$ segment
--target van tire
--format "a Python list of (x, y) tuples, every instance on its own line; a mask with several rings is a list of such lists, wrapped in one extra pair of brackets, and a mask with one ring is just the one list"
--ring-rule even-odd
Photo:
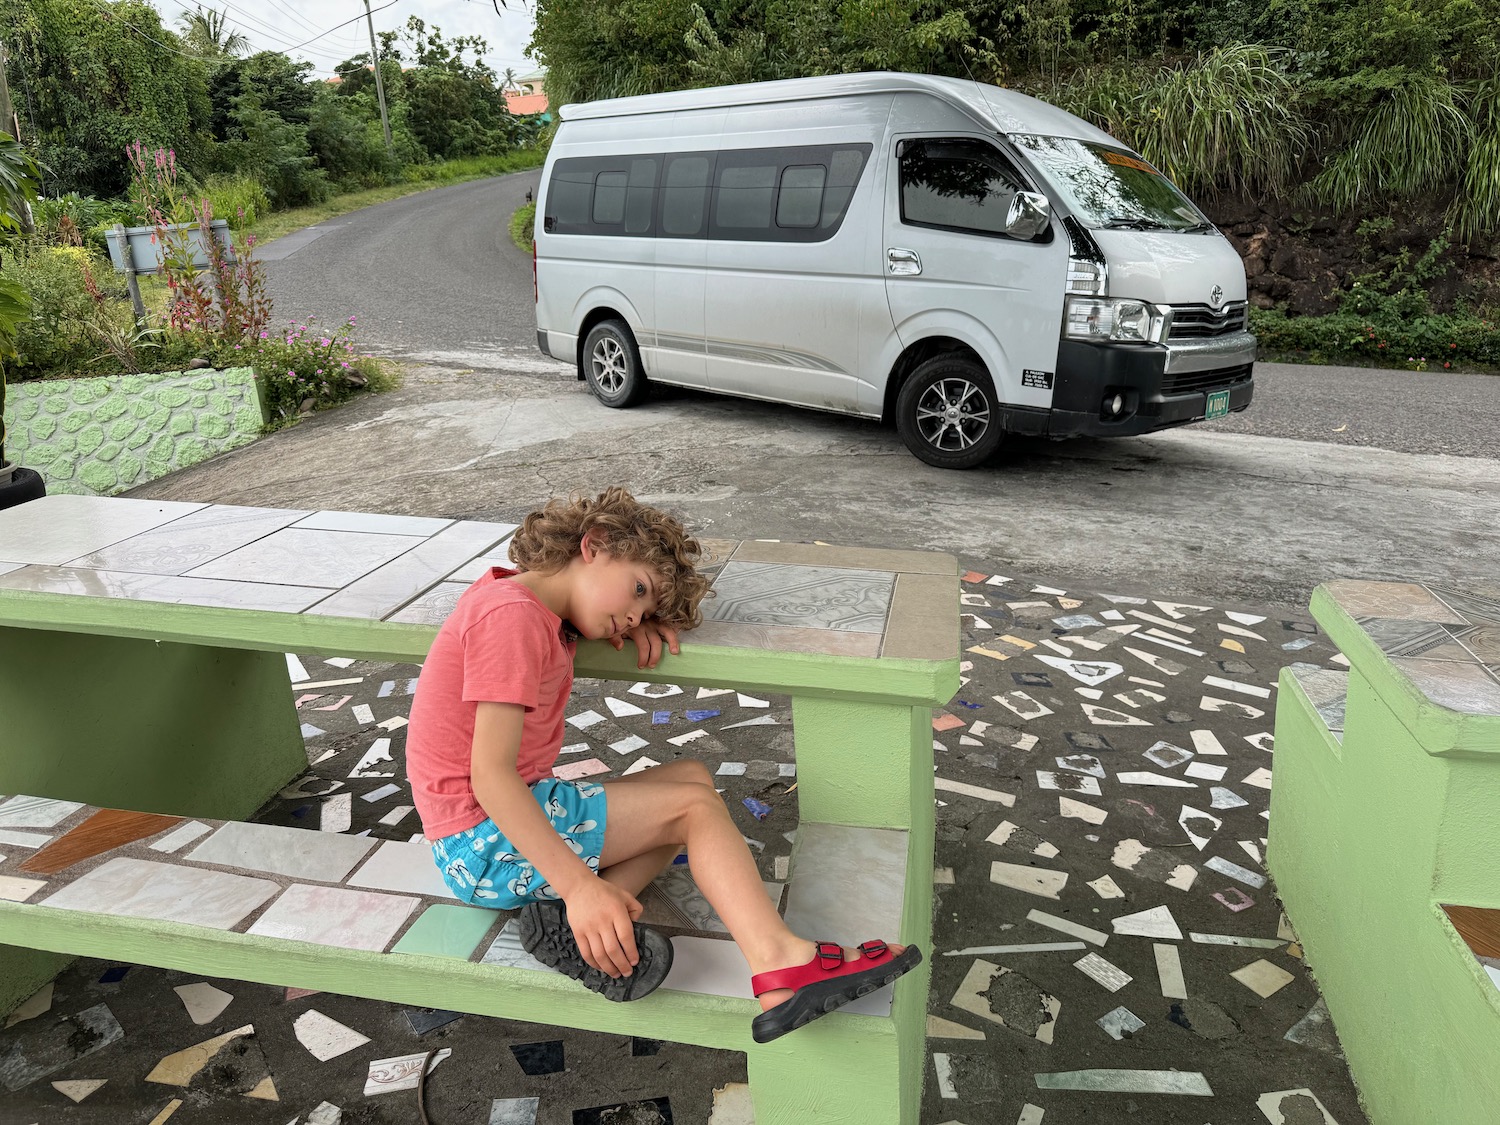
[(933, 466), (950, 469), (970, 469), (985, 463), (997, 452), (1003, 437), (1002, 421), (993, 382), (983, 366), (960, 354), (948, 353), (933, 357), (920, 364), (899, 390), (896, 407), (897, 432), (905, 445), (916, 457)]
[(646, 396), (648, 388), (637, 344), (627, 325), (617, 318), (597, 323), (587, 335), (581, 358), (584, 377), (590, 390), (601, 404), (611, 408), (626, 408), (639, 404)]

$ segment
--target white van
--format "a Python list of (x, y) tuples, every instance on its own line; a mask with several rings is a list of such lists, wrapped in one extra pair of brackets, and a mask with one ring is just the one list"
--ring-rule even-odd
[(657, 382), (891, 421), (912, 453), (934, 466), (966, 469), (987, 460), (1007, 433), (1053, 436), (1138, 434), (1246, 409), (1252, 398), (1255, 339), (1246, 329), (1246, 277), (1234, 248), (1165, 176), (1100, 130), (1053, 106), (1002, 88), (940, 76), (866, 73), (692, 90), (566, 106), (543, 173), (534, 235), (538, 347), (572, 363), (604, 406), (633, 406)]

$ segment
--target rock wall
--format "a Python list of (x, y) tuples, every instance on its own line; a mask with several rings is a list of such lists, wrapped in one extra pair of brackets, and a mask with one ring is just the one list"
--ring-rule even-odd
[[(1358, 277), (1379, 270), (1382, 258), (1388, 262), (1406, 248), (1415, 261), (1443, 231), (1445, 217), (1415, 208), (1390, 229), (1371, 236), (1359, 234), (1360, 218), (1305, 213), (1279, 200), (1222, 199), (1201, 204), (1208, 215), (1230, 240), (1244, 261), (1251, 304), (1264, 309), (1281, 305), (1294, 315), (1318, 315), (1337, 311), (1339, 295)], [(1500, 238), (1474, 245), (1448, 248), (1449, 270), (1427, 286), (1436, 311), (1450, 311), (1461, 297), (1473, 304), (1500, 304), (1500, 242)]]
[(251, 442), (260, 432), (267, 418), (259, 385), (251, 368), (226, 369), (10, 383), (6, 397), (6, 458), (41, 473), (50, 493), (111, 495)]

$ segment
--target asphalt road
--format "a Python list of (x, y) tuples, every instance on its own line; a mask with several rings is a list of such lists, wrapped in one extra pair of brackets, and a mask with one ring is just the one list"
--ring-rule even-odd
[[(428, 363), (483, 372), (545, 371), (553, 366), (536, 350), (530, 263), (507, 236), (508, 219), (540, 181), (539, 169), (417, 194), (332, 220), (267, 245), (268, 276), (278, 318), (313, 316), (323, 324), (359, 316), (361, 343), (370, 350)], [(1249, 411), (1197, 429), (1430, 454), (1500, 458), (1500, 378), (1480, 375), (1258, 363), (1257, 395)]]

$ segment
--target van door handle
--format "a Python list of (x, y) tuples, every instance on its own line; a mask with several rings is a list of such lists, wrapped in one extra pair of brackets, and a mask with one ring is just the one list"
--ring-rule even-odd
[(887, 266), (889, 275), (915, 276), (922, 274), (922, 266), (919, 254), (914, 250), (896, 247), (887, 248)]

